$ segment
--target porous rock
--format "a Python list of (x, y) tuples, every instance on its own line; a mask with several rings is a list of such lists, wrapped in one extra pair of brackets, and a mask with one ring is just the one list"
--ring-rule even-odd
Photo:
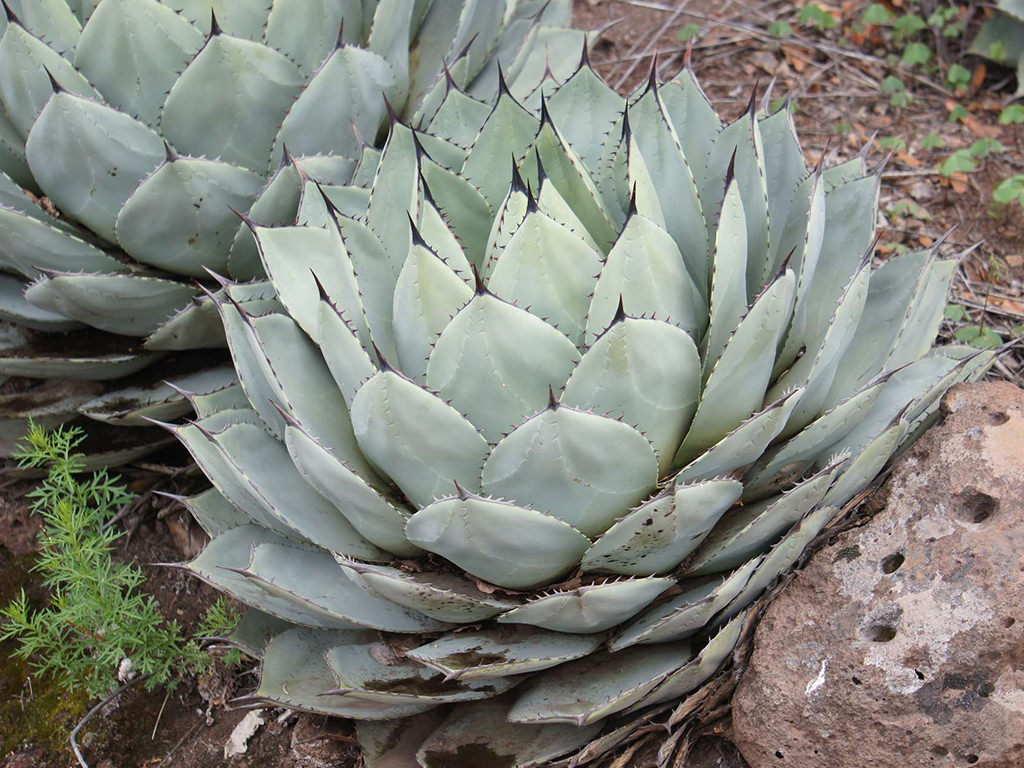
[(957, 386), (943, 400), (943, 419), (902, 458), (883, 491), (884, 507), (864, 526), (847, 531), (819, 553), (769, 608), (757, 632), (753, 654), (733, 701), (735, 741), (752, 768), (844, 768), (978, 765), (993, 768), (1024, 767), (1024, 391), (1002, 382)]

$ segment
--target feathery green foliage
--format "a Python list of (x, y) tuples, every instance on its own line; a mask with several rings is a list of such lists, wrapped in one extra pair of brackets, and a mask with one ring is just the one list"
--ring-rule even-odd
[(175, 686), (180, 677), (203, 668), (209, 658), (196, 642), (185, 639), (177, 622), (164, 620), (154, 597), (141, 590), (145, 575), (138, 566), (115, 561), (110, 553), (121, 533), (104, 524), (133, 498), (119, 478), (104, 471), (82, 476), (80, 458), (74, 451), (83, 438), (81, 430), (60, 428), (51, 432), (33, 423), (17, 460), (23, 468), (48, 468), (48, 475), (30, 495), (33, 509), (44, 521), (36, 570), (50, 593), (48, 606), (35, 609), (24, 592), (0, 611), (0, 637), (20, 640), (18, 655), (29, 660), (38, 671), (55, 677), (61, 686), (72, 690), (85, 689), (91, 697), (100, 697), (135, 675), (147, 676), (145, 686)]

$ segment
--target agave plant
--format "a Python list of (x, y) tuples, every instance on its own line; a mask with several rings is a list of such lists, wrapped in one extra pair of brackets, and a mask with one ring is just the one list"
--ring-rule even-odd
[(1016, 69), (1017, 77), (1017, 97), (1024, 96), (1024, 3), (1019, 0), (996, 0), (996, 11), (982, 26), (970, 47), (970, 52)]
[(493, 102), (478, 100), (453, 83), (416, 130), (395, 119), (379, 162), (342, 186), (305, 179), (295, 226), (265, 226), (248, 220), (269, 280), (257, 309), (228, 281), (211, 299), (220, 313), (241, 386), (193, 399), (197, 420), (170, 428), (187, 447), (214, 487), (184, 501), (212, 538), (188, 569), (252, 607), (231, 639), (262, 659), (262, 679), (251, 700), (358, 719), (369, 766), (398, 741), (418, 740), (421, 766), (446, 765), (444, 754), (482, 755), (501, 765), (534, 766), (578, 748), (613, 720), (677, 701), (709, 679), (730, 655), (750, 605), (929, 422), (945, 389), (983, 367), (987, 353), (933, 346), (954, 264), (931, 251), (902, 255), (872, 269), (878, 179), (860, 158), (827, 169), (807, 167), (787, 108), (770, 114), (752, 105), (736, 122), (723, 124), (688, 69), (666, 83), (653, 79), (625, 103), (584, 63), (563, 85), (549, 78), (523, 101), (502, 87)]
[[(267, 225), (294, 222), (303, 178), (343, 185), (372, 170), (389, 109), (416, 121), (443, 95), (442, 61), (450, 62), (448, 76), (476, 97), (494, 95), (500, 63), (517, 94), (532, 91), (548, 66), (567, 77), (575, 65), (583, 33), (550, 26), (567, 22), (569, 0), (89, 0), (5, 0), (0, 27), (0, 321), (0, 374), (90, 381), (122, 379), (174, 350), (225, 345), (219, 321), (209, 302), (198, 301), (195, 279), (208, 279), (206, 267), (244, 281), (263, 276), (261, 261), (232, 207)], [(53, 386), (38, 397), (0, 403), (4, 415), (64, 418), (83, 404), (85, 413), (121, 423), (138, 422), (138, 406), (186, 412), (187, 404), (167, 386), (147, 387), (86, 404), (99, 388), (83, 384), (57, 398)], [(239, 289), (251, 304), (266, 300), (258, 289)]]

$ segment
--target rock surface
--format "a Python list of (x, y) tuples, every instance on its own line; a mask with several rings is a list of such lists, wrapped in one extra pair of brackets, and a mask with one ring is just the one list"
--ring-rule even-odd
[(975, 765), (993, 768), (1024, 766), (1024, 391), (1002, 382), (958, 386), (943, 401), (944, 421), (924, 436), (900, 462), (888, 483), (884, 508), (865, 526), (847, 531), (815, 556), (805, 571), (771, 604), (756, 634), (754, 654), (732, 702), (736, 744), (752, 768), (872, 768)]

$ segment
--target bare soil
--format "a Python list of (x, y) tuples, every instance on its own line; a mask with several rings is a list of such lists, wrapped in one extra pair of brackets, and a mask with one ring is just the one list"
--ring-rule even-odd
[[(899, 135), (906, 145), (891, 156), (883, 174), (881, 237), (881, 254), (930, 246), (955, 226), (942, 251), (949, 256), (978, 243), (982, 245), (961, 261), (953, 299), (971, 310), (968, 322), (984, 322), (1004, 332), (1024, 320), (1024, 214), (1019, 206), (1001, 208), (992, 204), (992, 189), (999, 180), (1024, 171), (1024, 126), (999, 126), (997, 117), (1014, 90), (1010, 74), (968, 59), (975, 77), (968, 94), (952, 94), (939, 77), (902, 73), (914, 96), (911, 105), (897, 110), (880, 90), (881, 81), (900, 65), (889, 60), (884, 38), (842, 39), (839, 32), (819, 33), (796, 22), (802, 0), (691, 0), (656, 2), (641, 0), (575, 0), (576, 25), (594, 29), (611, 23), (591, 56), (592, 63), (623, 95), (645, 82), (655, 57), (660, 75), (669, 76), (685, 62), (686, 46), (677, 36), (684, 25), (697, 25), (700, 33), (692, 45), (691, 65), (720, 113), (731, 120), (743, 112), (753, 91), (760, 98), (774, 78), (773, 97), (793, 96), (801, 141), (812, 162), (825, 152), (829, 162), (850, 158), (864, 150), (870, 164), (881, 164), (890, 152), (878, 140)], [(80, 739), (92, 768), (354, 768), (360, 763), (349, 723), (271, 709), (242, 757), (224, 759), (224, 744), (246, 711), (230, 708), (231, 698), (255, 685), (253, 665), (229, 670), (220, 665), (205, 679), (186, 681), (174, 692), (130, 690), (88, 725)], [(0, 768), (66, 768), (77, 764), (67, 745), (67, 734), (92, 703), (67, 695), (11, 658), (12, 643), (0, 645)], [(126, 531), (117, 556), (143, 564), (179, 561), (197, 552), (203, 533), (169, 502), (147, 493), (142, 504), (120, 523)], [(24, 498), (29, 482), (8, 480), (0, 489), (0, 603), (24, 586), (35, 600), (44, 597), (29, 570), (38, 522), (28, 512)], [(146, 565), (147, 588), (156, 595), (166, 615), (190, 631), (216, 595), (181, 570)], [(977, 171), (945, 178), (934, 169), (944, 156), (983, 137), (998, 139), (1008, 150), (983, 161)], [(738, 768), (744, 764), (723, 732), (699, 741), (685, 766)], [(868, 3), (861, 0), (819, 2), (837, 16), (841, 28), (859, 17)], [(1019, 352), (1006, 355), (995, 374), (1020, 382), (1023, 366)], [(769, 21), (790, 20), (795, 34), (779, 39), (765, 33)], [(963, 41), (938, 41), (938, 53), (956, 61)], [(894, 0), (889, 6), (899, 13), (905, 4), (925, 15), (934, 2)], [(984, 11), (970, 3), (960, 3), (965, 21), (975, 26)], [(941, 150), (922, 149), (921, 138), (936, 132), (947, 145)], [(927, 210), (927, 217), (891, 213), (909, 201)], [(153, 474), (129, 474), (141, 492), (154, 488)], [(961, 123), (946, 120), (957, 102), (970, 111)], [(957, 324), (948, 322), (945, 333), (954, 333)]]

